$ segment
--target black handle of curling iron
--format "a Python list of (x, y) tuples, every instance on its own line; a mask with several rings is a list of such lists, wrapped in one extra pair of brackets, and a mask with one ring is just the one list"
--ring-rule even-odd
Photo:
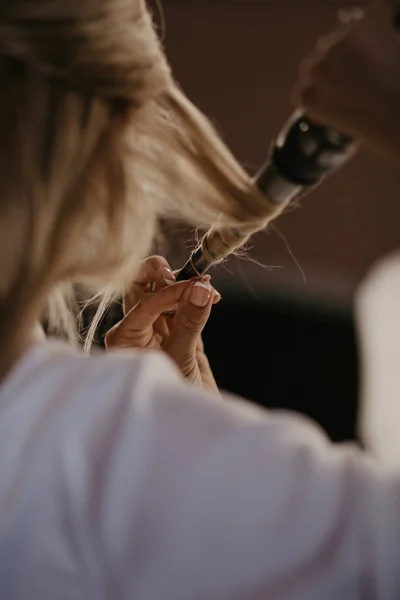
[[(316, 186), (328, 173), (337, 168), (348, 158), (348, 154), (353, 142), (350, 138), (343, 136), (326, 128), (314, 124), (310, 121), (300, 112), (295, 112), (288, 121), (271, 149), (269, 158), (264, 166), (256, 176), (255, 180), (260, 190), (265, 194), (269, 201), (278, 204), (287, 203), (309, 188)], [(177, 281), (186, 280), (197, 275), (204, 274), (212, 265), (204, 259), (202, 248), (200, 246), (177, 275)], [(208, 248), (208, 254), (212, 255), (212, 249)], [(207, 244), (207, 238), (202, 242)], [(217, 263), (219, 257), (215, 257)]]

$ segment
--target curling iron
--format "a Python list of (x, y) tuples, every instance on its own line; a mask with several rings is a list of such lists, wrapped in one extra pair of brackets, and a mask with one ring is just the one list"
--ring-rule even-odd
[[(352, 139), (329, 129), (312, 123), (302, 113), (296, 111), (286, 124), (277, 139), (272, 145), (268, 161), (255, 177), (255, 182), (260, 190), (265, 196), (270, 209), (271, 202), (276, 208), (276, 213), (280, 212), (296, 198), (318, 185), (326, 176), (346, 162), (352, 153), (354, 143)], [(177, 275), (177, 281), (185, 280), (205, 274), (212, 266), (222, 261), (235, 248), (239, 247), (249, 238), (249, 231), (244, 225), (243, 229), (211, 229), (187, 262)]]
[[(353, 140), (328, 128), (314, 124), (302, 113), (297, 111), (291, 117), (284, 127), (277, 139), (272, 145), (269, 158), (255, 178), (255, 182), (261, 192), (265, 195), (266, 213), (272, 219), (296, 198), (320, 184), (325, 177), (341, 166), (352, 156), (355, 145)], [(177, 281), (184, 280), (205, 274), (212, 266), (220, 262), (235, 249), (243, 245), (257, 229), (245, 225), (235, 229), (211, 229), (205, 236), (200, 245), (177, 275)], [(400, 32), (400, 7), (397, 6), (393, 22), (394, 28)]]

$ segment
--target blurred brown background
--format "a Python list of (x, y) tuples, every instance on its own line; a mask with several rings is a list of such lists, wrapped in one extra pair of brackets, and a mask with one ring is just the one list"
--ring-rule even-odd
[[(188, 95), (216, 124), (240, 161), (252, 171), (264, 161), (270, 144), (292, 111), (290, 97), (300, 61), (313, 47), (318, 36), (330, 30), (336, 23), (339, 10), (353, 5), (355, 1), (315, 0), (163, 0), (166, 25), (166, 48), (177, 78)], [(351, 298), (357, 284), (374, 261), (398, 245), (400, 241), (399, 208), (400, 176), (376, 158), (363, 152), (343, 170), (302, 201), (302, 206), (278, 220), (277, 227), (287, 241), (305, 273), (307, 284), (290, 256), (285, 244), (274, 228), (256, 238), (250, 256), (266, 265), (278, 267), (268, 271), (246, 261), (230, 261), (228, 267), (234, 274), (233, 278), (225, 269), (217, 269), (215, 282), (242, 285), (248, 290), (269, 287), (283, 289), (308, 296), (344, 300)], [(187, 253), (180, 240), (176, 266), (186, 259)]]

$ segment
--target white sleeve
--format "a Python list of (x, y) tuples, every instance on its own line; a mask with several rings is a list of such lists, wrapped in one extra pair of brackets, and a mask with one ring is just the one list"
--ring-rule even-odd
[(134, 385), (112, 409), (100, 400), (90, 430), (96, 433), (96, 449), (90, 471), (90, 497), (92, 501), (92, 536), (105, 587), (113, 598), (144, 600), (283, 600), (378, 599), (397, 600), (400, 596), (400, 476), (381, 471), (353, 448), (334, 448), (317, 428), (301, 418), (284, 414), (271, 414), (232, 399), (218, 400), (180, 382), (164, 360), (153, 357), (146, 359)]
[(382, 463), (400, 467), (400, 254), (397, 253), (384, 260), (374, 268), (360, 289), (356, 305), (356, 313), (359, 332), (362, 380), (361, 403), (361, 434), (367, 445)]

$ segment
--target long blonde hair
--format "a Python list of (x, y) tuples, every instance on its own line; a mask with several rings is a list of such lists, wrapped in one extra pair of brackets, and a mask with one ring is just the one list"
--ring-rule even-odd
[(220, 140), (210, 123), (188, 100), (175, 83), (143, 0), (12, 0), (0, 4), (0, 178), (1, 184), (0, 255), (0, 332), (3, 340), (19, 331), (40, 313), (54, 291), (74, 282), (89, 282), (117, 290), (132, 278), (140, 260), (149, 252), (158, 217), (178, 216), (195, 225), (210, 226), (219, 220), (228, 224), (259, 220), (263, 210), (263, 203), (253, 183)]

